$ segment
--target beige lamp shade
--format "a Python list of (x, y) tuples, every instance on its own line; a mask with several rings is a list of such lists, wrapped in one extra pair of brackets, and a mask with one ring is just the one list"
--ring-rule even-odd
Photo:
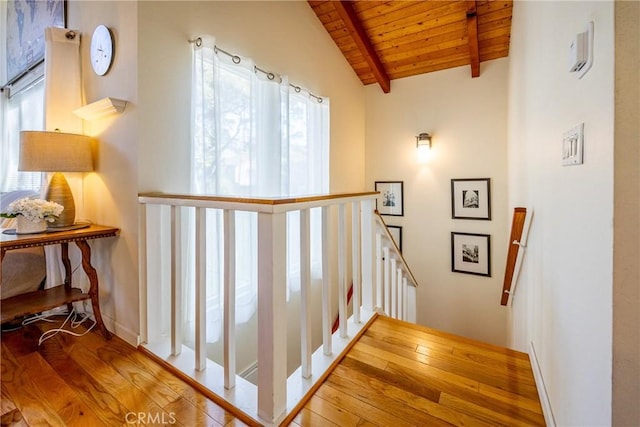
[(22, 131), (20, 141), (19, 165), (17, 170), (24, 171), (57, 172), (88, 172), (93, 170), (91, 143), (91, 138), (83, 135), (58, 132), (38, 131)]
[(56, 132), (40, 131), (22, 131), (20, 141), (19, 163), (18, 170), (24, 171), (55, 172), (51, 179), (45, 195), (46, 199), (61, 204), (64, 208), (61, 214), (50, 226), (55, 228), (68, 227), (73, 227), (75, 223), (75, 204), (71, 190), (65, 177), (61, 172), (88, 172), (93, 170), (91, 143), (91, 138), (83, 135)]

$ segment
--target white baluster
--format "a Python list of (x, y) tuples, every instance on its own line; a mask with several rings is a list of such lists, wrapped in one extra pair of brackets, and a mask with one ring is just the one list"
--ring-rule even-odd
[(206, 365), (206, 209), (198, 207), (195, 213), (195, 360), (196, 370), (201, 371), (205, 369)]
[(235, 387), (236, 379), (236, 318), (235, 314), (236, 304), (236, 227), (235, 223), (236, 216), (236, 212), (232, 210), (224, 210), (223, 216), (224, 232), (224, 307), (223, 330), (223, 352), (224, 386), (227, 390)]
[(384, 301), (383, 303), (384, 311), (389, 317), (391, 314), (391, 305), (390, 292), (391, 294), (390, 277), (391, 274), (390, 269), (390, 261), (389, 248), (385, 246), (383, 249), (383, 257), (384, 261), (383, 263), (384, 267), (383, 271), (384, 279)]
[(347, 337), (347, 294), (346, 253), (346, 228), (345, 205), (342, 203), (338, 205), (338, 293), (339, 291), (338, 301), (339, 325), (340, 337), (344, 338)]
[(361, 202), (361, 251), (362, 255), (361, 276), (362, 307), (366, 310), (373, 312), (376, 300), (374, 273), (375, 257), (375, 246), (373, 222), (373, 209), (371, 200), (365, 200)]
[(286, 381), (287, 377), (286, 360), (287, 341), (286, 336), (286, 275), (286, 213), (258, 213), (258, 346), (259, 350), (258, 355), (258, 416), (272, 423), (286, 410)]
[(326, 355), (332, 355), (332, 345), (331, 330), (332, 326), (331, 309), (330, 259), (329, 240), (329, 227), (328, 214), (329, 206), (322, 206), (322, 275), (323, 279), (322, 298), (322, 320), (323, 342), (323, 353)]
[(396, 266), (397, 262), (395, 258), (390, 259), (390, 269), (389, 271), (391, 279), (390, 294), (391, 294), (390, 311), (389, 315), (393, 318), (397, 318), (397, 296), (398, 298), (397, 291), (397, 270)]
[(412, 323), (416, 323), (416, 288), (413, 286), (408, 286), (407, 293), (407, 321)]
[(402, 307), (404, 302), (403, 281), (402, 282), (403, 274), (402, 269), (398, 267), (397, 272), (397, 292), (398, 296), (397, 305), (397, 318), (403, 320), (404, 320)]
[(361, 291), (360, 274), (361, 269), (360, 244), (360, 202), (352, 202), (352, 269), (353, 273), (352, 284), (352, 297), (353, 317), (355, 323), (360, 323)]
[(403, 302), (403, 315), (402, 319), (406, 321), (408, 321), (408, 315), (407, 311), (409, 295), (408, 297), (408, 284), (407, 277), (403, 275), (403, 291), (404, 295)]
[(138, 254), (139, 276), (140, 291), (139, 292), (139, 312), (140, 334), (140, 339), (141, 343), (147, 343), (149, 339), (148, 320), (148, 288), (147, 265), (147, 218), (148, 212), (146, 204), (139, 204), (139, 219)]
[(181, 353), (182, 345), (182, 326), (183, 322), (182, 315), (182, 276), (181, 271), (182, 262), (181, 231), (182, 227), (181, 214), (181, 207), (172, 205), (171, 208), (171, 302), (171, 355), (176, 356)]
[(383, 273), (384, 256), (383, 252), (382, 243), (382, 237), (381, 233), (376, 233), (376, 248), (375, 252), (376, 266), (376, 308), (384, 310), (384, 305), (383, 280), (384, 280)]
[(301, 328), (301, 369), (303, 378), (310, 378), (312, 371), (312, 342), (311, 319), (311, 267), (310, 243), (311, 239), (310, 234), (310, 209), (304, 209), (300, 211), (300, 236), (301, 300), (300, 314)]

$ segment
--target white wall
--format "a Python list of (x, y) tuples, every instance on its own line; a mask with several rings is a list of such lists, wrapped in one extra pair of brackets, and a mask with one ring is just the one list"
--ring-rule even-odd
[[(507, 97), (506, 86), (508, 59), (500, 59), (482, 64), (480, 78), (471, 79), (469, 67), (461, 67), (393, 81), (390, 94), (383, 94), (377, 85), (366, 86), (366, 181), (368, 188), (374, 189), (374, 181), (395, 180), (404, 181), (404, 203), (405, 213), (403, 217), (385, 217), (387, 224), (403, 226), (403, 253), (419, 284), (417, 318), (419, 324), (501, 345), (506, 344), (506, 310), (500, 303), (510, 217), (507, 211), (506, 118)], [(492, 179), (492, 221), (451, 219), (451, 178), (488, 178)], [(492, 278), (451, 272), (451, 235), (452, 231), (491, 234)], [(417, 164), (415, 136), (422, 131), (434, 135), (430, 162), (424, 165)]]
[[(522, 274), (514, 297), (510, 320), (510, 345), (527, 352), (531, 342), (535, 349), (557, 425), (607, 425), (611, 424), (612, 324), (613, 115), (613, 2), (577, 2), (514, 2), (509, 77), (509, 206), (523, 205), (534, 211)], [(595, 61), (591, 70), (581, 79), (568, 71), (568, 46), (575, 34), (583, 31), (589, 20), (595, 21)], [(584, 165), (562, 168), (560, 161), (562, 133), (580, 123), (585, 123)]]

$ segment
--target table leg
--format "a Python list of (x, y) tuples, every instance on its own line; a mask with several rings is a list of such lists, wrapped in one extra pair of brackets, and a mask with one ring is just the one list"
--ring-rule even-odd
[[(72, 276), (71, 263), (69, 259), (68, 248), (68, 242), (64, 242), (60, 244), (61, 246), (61, 259), (64, 267), (65, 273), (64, 285), (68, 292), (71, 290), (72, 284)], [(67, 305), (68, 313), (71, 313), (73, 309), (73, 303), (68, 303)]]
[(91, 250), (89, 244), (83, 240), (81, 241), (75, 241), (76, 245), (80, 248), (82, 255), (82, 266), (90, 282), (89, 294), (91, 299), (94, 317), (98, 326), (107, 340), (111, 338), (111, 334), (104, 325), (100, 310), (99, 301), (99, 290), (97, 273), (95, 269), (91, 264)]

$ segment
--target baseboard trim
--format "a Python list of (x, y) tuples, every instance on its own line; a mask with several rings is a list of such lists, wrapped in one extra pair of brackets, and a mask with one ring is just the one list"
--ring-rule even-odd
[(139, 339), (139, 334), (133, 331), (128, 328), (117, 322), (113, 319), (103, 314), (103, 320), (107, 329), (131, 345), (137, 348)]
[(542, 407), (545, 422), (548, 427), (556, 427), (556, 423), (554, 418), (550, 401), (544, 382), (542, 374), (533, 342), (530, 342), (530, 346), (529, 355), (537, 390)]

